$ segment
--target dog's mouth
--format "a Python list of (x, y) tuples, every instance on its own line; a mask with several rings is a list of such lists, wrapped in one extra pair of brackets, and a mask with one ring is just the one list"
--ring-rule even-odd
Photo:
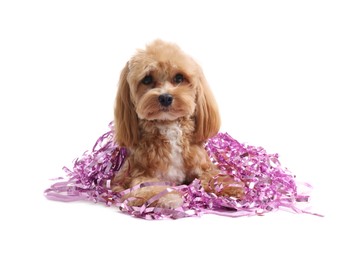
[(162, 107), (161, 106), (160, 111), (165, 112), (170, 112), (170, 108), (168, 107)]
[(168, 120), (172, 121), (177, 119), (183, 116), (185, 116), (185, 114), (184, 110), (173, 109), (172, 107), (160, 107), (159, 109), (155, 111), (151, 111), (146, 114), (146, 119), (151, 120)]

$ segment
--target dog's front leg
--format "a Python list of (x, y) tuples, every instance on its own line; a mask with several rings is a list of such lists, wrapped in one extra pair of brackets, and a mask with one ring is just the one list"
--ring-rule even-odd
[(148, 206), (152, 206), (166, 208), (172, 208), (172, 209), (180, 207), (183, 203), (183, 199), (180, 193), (158, 179), (156, 178), (142, 177), (138, 177), (133, 179), (130, 185), (133, 190), (128, 194), (124, 196), (124, 199), (129, 199), (127, 203), (131, 206), (141, 206), (145, 204)]
[(230, 197), (234, 197), (240, 199), (244, 198), (244, 183), (235, 181), (232, 177), (226, 174), (221, 174), (219, 170), (213, 164), (209, 169), (209, 170), (204, 173), (200, 176), (201, 183), (205, 191), (211, 193), (215, 193), (216, 195)]

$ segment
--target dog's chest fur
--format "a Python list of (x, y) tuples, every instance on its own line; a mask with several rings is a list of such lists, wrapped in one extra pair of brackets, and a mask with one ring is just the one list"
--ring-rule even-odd
[(175, 123), (167, 125), (162, 125), (158, 126), (159, 132), (166, 140), (170, 145), (170, 152), (169, 150), (170, 158), (170, 163), (167, 172), (162, 172), (158, 173), (162, 179), (176, 183), (182, 183), (185, 179), (184, 164), (183, 155), (182, 157), (183, 149), (182, 144), (183, 132), (181, 127), (179, 123), (175, 121)]

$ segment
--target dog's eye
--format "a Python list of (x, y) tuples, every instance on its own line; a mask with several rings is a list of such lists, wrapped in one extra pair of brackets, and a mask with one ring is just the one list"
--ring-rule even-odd
[(144, 77), (141, 82), (145, 85), (149, 85), (153, 83), (153, 77), (150, 75), (148, 75)]
[(181, 74), (179, 73), (175, 75), (173, 79), (173, 82), (177, 84), (182, 83), (184, 80), (184, 76)]

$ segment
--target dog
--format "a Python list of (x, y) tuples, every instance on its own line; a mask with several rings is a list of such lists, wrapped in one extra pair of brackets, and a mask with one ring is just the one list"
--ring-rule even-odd
[[(182, 51), (178, 45), (158, 39), (147, 45), (145, 49), (140, 49), (126, 64), (121, 72), (115, 104), (114, 119), (114, 132), (116, 144), (127, 148), (128, 155), (124, 164), (111, 180), (111, 188), (115, 193), (147, 183), (150, 184), (131, 191), (125, 198), (133, 197), (129, 205), (140, 206), (147, 204), (158, 207), (175, 209), (183, 204), (182, 194), (173, 189), (169, 189), (170, 185), (190, 184), (197, 177), (206, 192), (239, 198), (243, 197), (243, 187), (234, 185), (234, 180), (226, 175), (221, 175), (218, 169), (211, 161), (204, 147), (206, 141), (218, 133), (220, 126), (220, 118), (217, 103), (209, 86), (201, 68), (196, 61)], [(216, 183), (223, 184), (223, 188), (218, 189)]]

